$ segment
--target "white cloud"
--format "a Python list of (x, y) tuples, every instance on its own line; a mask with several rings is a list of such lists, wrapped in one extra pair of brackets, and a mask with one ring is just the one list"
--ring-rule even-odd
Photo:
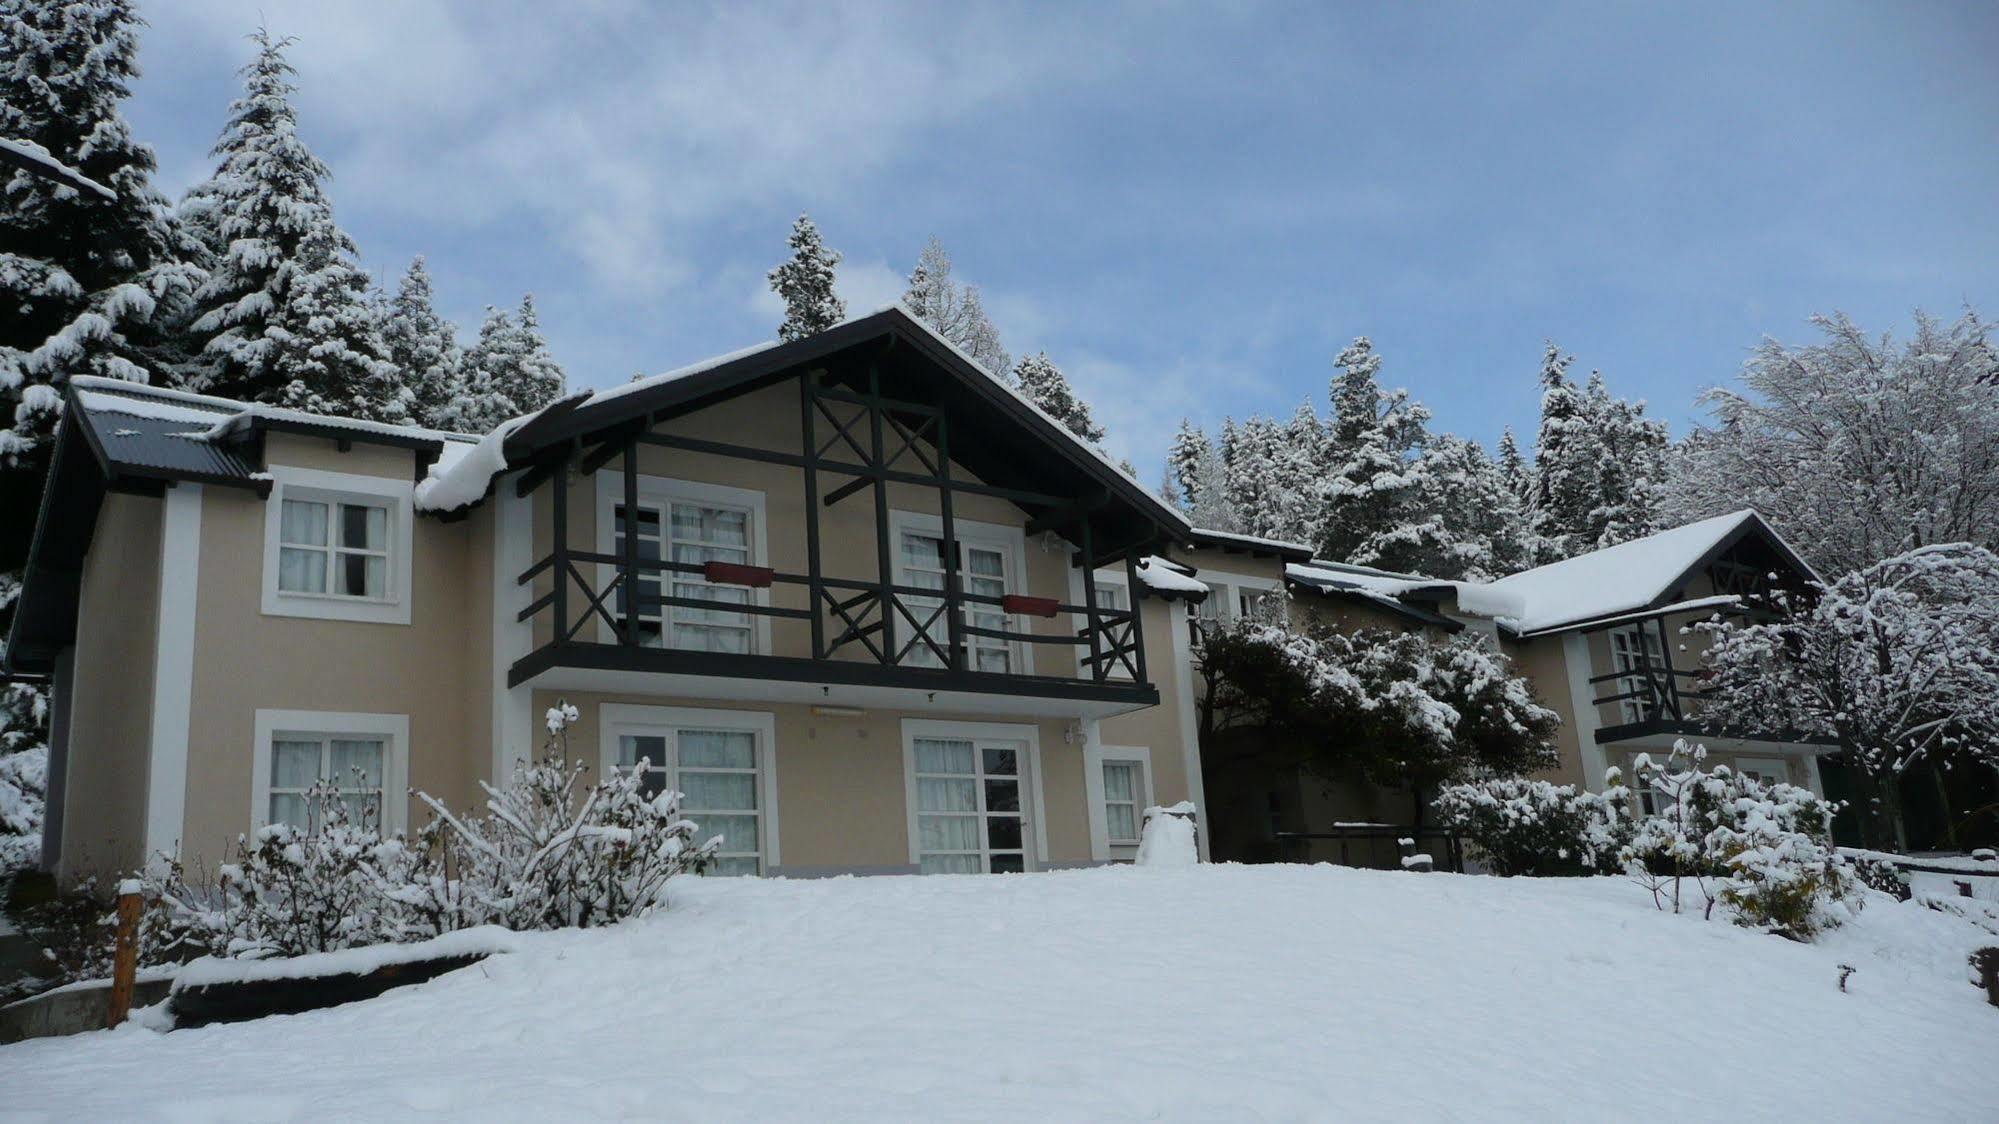
[[(823, 207), (868, 175), (912, 153), (926, 132), (981, 108), (1122, 64), (1061, 28), (1068, 15), (1023, 21), (1001, 12), (816, 5), (673, 6), (626, 2), (550, 4), (382, 4), (352, 0), (186, 0), (152, 15), (158, 44), (205, 58), (248, 53), (237, 37), (261, 23), (300, 38), (290, 57), (301, 73), (307, 134), (338, 159), (340, 200), (407, 211), (430, 222), (477, 227), (530, 220), (545, 227), (605, 285), (637, 298), (692, 280), (693, 243), (716, 218), (748, 208)], [(857, 291), (874, 297), (879, 279), (856, 278)]]

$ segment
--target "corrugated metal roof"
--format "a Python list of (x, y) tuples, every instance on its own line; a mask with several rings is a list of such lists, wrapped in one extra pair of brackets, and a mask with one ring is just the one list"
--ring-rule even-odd
[[(199, 420), (149, 416), (145, 407), (113, 395), (95, 393), (78, 413), (90, 430), (93, 445), (101, 451), (113, 471), (151, 477), (195, 479), (219, 483), (239, 482), (251, 487), (259, 468), (254, 450), (241, 444), (215, 442), (203, 439), (205, 427)], [(212, 424), (229, 416), (228, 411), (207, 410)]]

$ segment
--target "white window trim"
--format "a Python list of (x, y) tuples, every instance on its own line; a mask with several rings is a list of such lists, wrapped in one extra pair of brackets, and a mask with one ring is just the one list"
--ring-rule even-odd
[(1031, 872), (1048, 864), (1049, 854), (1038, 725), (1029, 724), (992, 723), (921, 719), (902, 719), (901, 726), (905, 788), (905, 801), (908, 861), (913, 867), (920, 868), (921, 858), (915, 744), (918, 739), (945, 738), (1012, 741), (1025, 745), (1023, 788), (1029, 803), (1026, 811), (1033, 842), (1027, 849), (1026, 869)]
[[(1216, 605), (1218, 621), (1224, 623), (1236, 619), (1240, 614), (1233, 600), (1245, 588), (1264, 594), (1276, 592), (1281, 594), (1285, 587), (1282, 577), (1269, 577), (1201, 568), (1197, 579), (1210, 587), (1210, 596), (1203, 603)], [(1226, 596), (1214, 588), (1218, 585), (1227, 587)], [(1198, 615), (1201, 607), (1196, 605), (1194, 612)]]
[[(1028, 593), (1024, 527), (954, 519), (954, 532), (960, 542), (1003, 552), (1009, 569), (1009, 594)], [(890, 519), (894, 585), (909, 585), (902, 560), (901, 539), (905, 531), (943, 538), (941, 516), (892, 509)], [(1009, 641), (1007, 645), (1013, 675), (1033, 675), (1033, 644)], [(898, 617), (897, 648), (906, 643), (907, 618)], [(962, 586), (966, 575), (961, 565), (960, 580)], [(1015, 631), (1026, 631), (1016, 626)]]
[(381, 833), (385, 836), (406, 830), (409, 799), (409, 715), (399, 714), (259, 709), (255, 713), (255, 735), (253, 751), (251, 822), (253, 829), (269, 825), (269, 812), (272, 742), (278, 733), (306, 733), (320, 735), (360, 735), (385, 739)]
[[(407, 625), (411, 622), (411, 586), (413, 582), (413, 484), (403, 479), (274, 465), (268, 469), (275, 483), (265, 505), (264, 556), (262, 583), (262, 611), (264, 615)], [(384, 505), (389, 508), (387, 596), (378, 599), (283, 591), (278, 588), (281, 515), (285, 498)]]
[[(762, 491), (639, 473), (637, 482), (640, 503), (658, 505), (662, 510), (662, 548), (671, 551), (665, 537), (670, 534), (668, 505), (674, 501), (747, 509), (751, 514), (751, 565), (768, 567), (767, 495)], [(598, 553), (616, 554), (615, 509), (624, 502), (623, 469), (607, 469), (596, 472), (596, 531)], [(751, 613), (753, 654), (771, 654), (770, 616)], [(597, 590), (601, 590), (618, 574), (618, 566), (601, 564), (596, 567)], [(599, 618), (595, 622), (599, 643), (617, 643), (617, 633)], [(769, 607), (771, 590), (767, 587), (750, 589), (752, 604)], [(662, 642), (670, 636), (670, 606), (662, 606)], [(605, 611), (617, 617), (616, 596), (605, 599)], [(670, 581), (673, 575), (662, 570), (661, 579)]]
[(1142, 791), (1136, 812), (1142, 829), (1144, 809), (1156, 805), (1154, 770), (1149, 747), (1086, 744), (1084, 753), (1086, 793), (1092, 842), (1092, 858), (1100, 861), (1131, 857), (1137, 852), (1135, 844), (1110, 841), (1102, 769), (1106, 762), (1138, 762), (1142, 770)]
[(1790, 761), (1779, 757), (1754, 757), (1743, 756), (1735, 758), (1733, 767), (1736, 772), (1755, 771), (1761, 773), (1777, 772), (1782, 774), (1784, 778), (1783, 783), (1794, 785), (1800, 783), (1791, 779), (1793, 772)]
[[(1099, 568), (1095, 575), (1095, 583), (1099, 588), (1114, 587), (1122, 593), (1128, 609), (1142, 611), (1141, 606), (1132, 598), (1127, 573), (1122, 569)], [(1078, 605), (1085, 604), (1085, 594), (1081, 571), (1073, 566), (1069, 566), (1070, 603)], [(1074, 649), (1076, 656), (1075, 676), (1080, 679), (1092, 679), (1091, 668), (1083, 662), (1088, 655), (1088, 645), (1077, 645)], [(1131, 681), (1132, 677), (1120, 662), (1113, 661), (1107, 677), (1114, 680)]]
[(777, 780), (778, 756), (774, 712), (606, 703), (599, 705), (599, 776), (608, 776), (617, 765), (619, 733), (639, 729), (693, 729), (753, 732), (757, 738), (760, 859), (763, 875), (770, 876), (781, 863), (779, 809)]

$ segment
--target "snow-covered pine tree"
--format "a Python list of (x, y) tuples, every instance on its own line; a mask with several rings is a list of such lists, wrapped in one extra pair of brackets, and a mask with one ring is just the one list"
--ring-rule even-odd
[(1542, 392), (1540, 417), (1533, 462), (1531, 498), (1532, 529), (1541, 547), (1540, 563), (1556, 561), (1585, 551), (1583, 530), (1595, 505), (1596, 479), (1603, 451), (1589, 428), (1582, 395), (1566, 375), (1574, 357), (1563, 355), (1551, 340), (1546, 346), (1539, 380)]
[(1318, 549), (1325, 558), (1416, 573), (1446, 555), (1441, 521), (1425, 505), (1422, 452), (1428, 440), (1428, 409), (1409, 400), (1406, 391), (1382, 392), (1376, 378), (1381, 362), (1367, 337), (1359, 337), (1334, 360), (1341, 370), (1330, 385), (1333, 408), (1326, 444), (1325, 500), (1320, 518)]
[(1419, 572), (1451, 580), (1488, 581), (1530, 566), (1532, 555), (1520, 500), (1507, 482), (1502, 466), (1494, 462), (1478, 442), (1443, 433), (1432, 438), (1421, 459), (1420, 478), (1424, 491), (1423, 507), (1436, 516), (1438, 555), (1417, 568)]
[(1189, 518), (1196, 527), (1225, 532), (1239, 532), (1243, 530), (1242, 520), (1228, 499), (1227, 472), (1220, 445), (1210, 443), (1205, 445), (1195, 471), (1191, 502), (1188, 511)]
[(1309, 545), (1316, 543), (1325, 502), (1325, 468), (1327, 456), (1325, 429), (1309, 402), (1302, 402), (1282, 429), (1277, 446), (1273, 451), (1272, 511), (1269, 523), (1269, 538)]
[(939, 240), (933, 236), (928, 240), (910, 277), (901, 302), (993, 375), (1004, 380), (1012, 369), (1012, 360), (1000, 342), (999, 334), (984, 312), (978, 286), (953, 282), (951, 259)]
[(17, 169), (0, 174), (0, 463), (30, 470), (24, 477), (8, 470), (3, 518), (10, 541), (0, 565), (15, 566), (32, 522), (42, 462), (33, 452), (52, 427), (61, 402), (56, 387), (75, 373), (157, 382), (163, 360), (171, 360), (170, 324), (199, 280), (199, 249), (176, 223), (164, 198), (151, 186), (155, 155), (133, 138), (119, 108), (137, 71), (139, 19), (128, 0), (41, 0), (0, 9), (0, 137), (30, 143), (115, 193), (115, 202)]
[(1019, 360), (1014, 371), (1014, 382), (1021, 394), (1086, 442), (1095, 443), (1103, 439), (1105, 430), (1093, 421), (1087, 403), (1077, 396), (1058, 367), (1049, 360), (1044, 351)]
[(410, 394), (410, 412), (417, 423), (435, 428), (445, 420), (446, 412), (462, 391), (462, 350), (457, 342), (455, 326), (435, 310), (431, 280), (423, 256), (413, 258), (392, 297), (382, 304), (381, 331), (390, 362), (397, 367)]
[(1593, 373), (1580, 391), (1565, 375), (1570, 359), (1550, 343), (1542, 366), (1542, 420), (1536, 447), (1533, 496), (1534, 526), (1542, 561), (1553, 561), (1648, 535), (1659, 529), (1659, 511), (1667, 470), (1668, 437), (1664, 424), (1645, 416), (1645, 404), (1612, 397), (1599, 371)]
[(505, 340), (505, 350), (498, 352), (490, 350), (481, 355), (481, 361), (491, 378), (492, 388), (510, 401), (520, 414), (539, 410), (561, 397), (566, 391), (566, 375), (547, 349), (546, 341), (539, 329), (539, 321), (531, 293), (523, 296), (517, 315)]
[(562, 371), (549, 354), (539, 332), (531, 297), (524, 297), (518, 316), (490, 305), (476, 341), (465, 354), (461, 367), (463, 373), (459, 397), (440, 414), (443, 427), (469, 433), (484, 433), (512, 417), (537, 410), (561, 396), (567, 383)]
[(266, 400), (285, 407), (316, 413), (391, 422), (412, 421), (410, 397), (379, 333), (379, 322), (370, 299), (368, 278), (348, 254), (337, 230), (327, 223), (308, 232), (294, 257), (284, 299), (267, 322), (269, 369), (278, 386)]
[(1259, 536), (1267, 533), (1275, 486), (1277, 451), (1280, 435), (1278, 428), (1268, 417), (1252, 416), (1239, 423), (1225, 417), (1222, 434), (1221, 449), (1224, 471), (1223, 495), (1226, 507), (1235, 514), (1235, 532)]
[(835, 271), (841, 259), (840, 253), (824, 246), (819, 231), (808, 215), (802, 214), (794, 223), (787, 241), (792, 257), (769, 272), (768, 279), (771, 289), (785, 302), (786, 314), (778, 330), (780, 340), (793, 341), (805, 338), (832, 327), (847, 317), (845, 305), (834, 291)]
[(1503, 428), (1497, 449), (1497, 465), (1508, 490), (1524, 505), (1530, 494), (1531, 476), (1512, 429), (1510, 425)]
[(366, 279), (355, 262), (355, 244), (336, 224), (322, 183), (331, 173), (298, 136), (291, 67), (283, 53), (292, 40), (274, 38), (263, 28), (251, 36), (258, 54), (243, 70), (246, 91), (230, 105), (228, 120), (212, 153), (221, 159), (215, 175), (190, 191), (182, 209), (215, 238), (221, 250), (195, 296), (191, 333), (201, 347), (200, 370), (189, 379), (201, 390), (254, 401), (302, 404), (376, 420), (407, 421), (407, 402), (367, 306)]
[(1166, 469), (1167, 489), (1165, 494), (1174, 499), (1186, 509), (1190, 511), (1197, 501), (1200, 484), (1199, 472), (1202, 461), (1213, 446), (1205, 432), (1183, 417), (1169, 447)]

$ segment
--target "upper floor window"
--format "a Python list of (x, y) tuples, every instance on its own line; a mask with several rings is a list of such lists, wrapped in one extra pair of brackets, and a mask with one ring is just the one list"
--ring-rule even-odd
[[(633, 536), (640, 561), (666, 561), (696, 567), (711, 561), (761, 566), (763, 554), (763, 493), (718, 486), (642, 476), (640, 501), (634, 519), (622, 503), (622, 482), (614, 472), (600, 477), (600, 518), (609, 531), (604, 546), (610, 554), (623, 555), (628, 534)], [(757, 616), (731, 607), (752, 604), (760, 593), (743, 586), (710, 583), (698, 572), (640, 570), (636, 582), (635, 621), (641, 645), (710, 652), (749, 653), (763, 649)], [(622, 622), (631, 590), (620, 587), (613, 601), (613, 615)], [(616, 566), (601, 567), (600, 581), (612, 581)]]
[[(1020, 591), (1018, 577), (1022, 561), (1018, 540), (1008, 542), (1007, 529), (956, 521), (959, 574), (964, 594), (996, 599)], [(898, 512), (897, 584), (941, 592), (947, 588), (946, 555), (940, 520)], [(942, 610), (943, 599), (913, 596), (902, 599), (911, 616), (897, 615), (896, 648), (909, 648), (901, 663), (913, 666), (944, 667), (939, 651), (949, 651), (950, 624)], [(1002, 674), (1022, 670), (1022, 659), (1014, 643), (1004, 638), (965, 632), (968, 669)], [(965, 626), (994, 632), (1010, 630), (1012, 620), (996, 603), (966, 602), (961, 617)]]
[(266, 614), (394, 623), (409, 623), (413, 522), (408, 482), (386, 478), (273, 466), (274, 488), (267, 505), (263, 610)]
[(381, 600), (387, 596), (389, 571), (388, 532), (389, 505), (371, 502), (336, 502), (299, 498), (281, 499), (278, 587), (279, 591)]
[(1661, 640), (1657, 631), (1641, 623), (1613, 629), (1610, 633), (1613, 670), (1625, 674), (1617, 680), (1617, 694), (1634, 696), (1621, 699), (1619, 705), (1623, 722), (1630, 723), (1647, 721), (1659, 715), (1659, 697), (1667, 688), (1666, 678), (1671, 674), (1665, 660)]

